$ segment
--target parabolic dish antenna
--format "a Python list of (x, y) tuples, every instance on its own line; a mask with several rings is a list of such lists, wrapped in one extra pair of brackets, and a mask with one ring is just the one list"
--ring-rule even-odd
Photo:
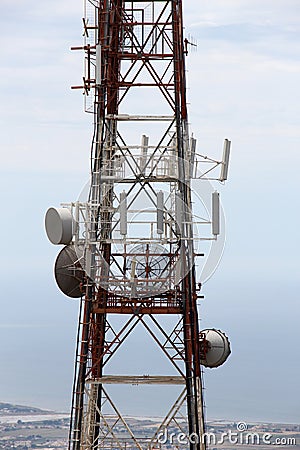
[(84, 272), (79, 261), (78, 254), (78, 247), (75, 252), (74, 245), (68, 245), (63, 248), (58, 255), (55, 263), (54, 272), (55, 278), (59, 288), (66, 295), (72, 298), (77, 298), (81, 297), (82, 293), (80, 288), (82, 283), (84, 279)]
[(169, 289), (171, 285), (171, 275), (173, 271), (170, 265), (170, 261), (167, 250), (164, 246), (154, 243), (148, 244), (144, 243), (135, 246), (130, 250), (127, 262), (127, 266), (128, 276), (130, 277), (132, 289), (131, 296), (147, 296), (156, 295)]

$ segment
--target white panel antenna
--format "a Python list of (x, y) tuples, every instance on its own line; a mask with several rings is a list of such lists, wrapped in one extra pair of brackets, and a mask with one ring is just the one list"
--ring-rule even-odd
[(212, 233), (215, 237), (216, 236), (220, 234), (220, 206), (219, 193), (215, 191), (215, 192), (212, 193)]
[(120, 204), (119, 208), (120, 218), (120, 234), (124, 236), (127, 234), (127, 195), (125, 191), (122, 191), (120, 195)]
[(226, 180), (227, 180), (229, 163), (230, 151), (231, 145), (231, 141), (225, 138), (223, 150), (223, 154), (221, 170), (220, 179), (218, 179), (222, 182)]
[(96, 48), (96, 85), (99, 86), (101, 85), (101, 45), (97, 43)]
[(190, 142), (190, 150), (191, 148), (190, 157), (190, 171), (191, 177), (193, 173), (193, 169), (195, 160), (196, 146), (197, 140), (193, 137), (191, 137)]
[(157, 234), (163, 235), (164, 225), (164, 193), (161, 191), (160, 190), (157, 194)]
[(140, 166), (141, 172), (145, 175), (146, 168), (147, 162), (147, 156), (149, 140), (149, 137), (145, 135), (142, 135), (142, 140), (141, 145), (142, 151), (141, 155)]
[(182, 232), (182, 225), (181, 227), (182, 221), (182, 201), (180, 195), (177, 193), (175, 193), (175, 214), (176, 228), (176, 232), (179, 234), (183, 233)]

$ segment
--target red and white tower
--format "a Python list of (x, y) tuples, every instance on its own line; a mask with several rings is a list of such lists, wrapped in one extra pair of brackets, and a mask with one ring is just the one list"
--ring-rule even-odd
[[(230, 353), (229, 343), (225, 335), (216, 329), (199, 331), (198, 301), (201, 296), (196, 270), (196, 259), (205, 256), (197, 250), (199, 242), (204, 238), (199, 230), (203, 224), (212, 223), (212, 241), (220, 234), (219, 194), (212, 192), (212, 218), (197, 220), (193, 212), (195, 200), (191, 184), (193, 179), (206, 180), (205, 175), (220, 165), (221, 170), (220, 181), (225, 181), (227, 176), (230, 141), (225, 140), (223, 159), (219, 162), (196, 154), (196, 139), (190, 136), (187, 111), (185, 60), (190, 44), (184, 37), (181, 0), (128, 1), (124, 0), (85, 0), (85, 15), (83, 22), (85, 42), (82, 48), (85, 52), (86, 71), (82, 88), (85, 94), (86, 109), (94, 115), (94, 129), (91, 152), (91, 176), (87, 194), (82, 194), (78, 201), (58, 208), (50, 208), (46, 215), (46, 231), (51, 242), (65, 245), (56, 260), (55, 273), (58, 284), (66, 295), (81, 298), (69, 443), (69, 450), (116, 449), (152, 449), (165, 448), (159, 437), (169, 429), (184, 435), (174, 448), (204, 449), (206, 445), (201, 364), (212, 367), (222, 364)], [(155, 396), (156, 386), (177, 386), (173, 403), (153, 433), (139, 435), (110, 394), (110, 386), (127, 386), (133, 384), (150, 385)], [(122, 350), (122, 345), (138, 325), (151, 337), (173, 369), (162, 375), (153, 370), (151, 374), (132, 373), (128, 375), (111, 372), (110, 363)], [(205, 170), (201, 170), (201, 160), (206, 162)], [(127, 374), (131, 370), (128, 361)]]

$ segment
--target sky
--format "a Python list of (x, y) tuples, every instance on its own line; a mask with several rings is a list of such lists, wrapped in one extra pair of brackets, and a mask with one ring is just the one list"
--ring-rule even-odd
[[(226, 247), (219, 268), (203, 288), (205, 299), (200, 309), (201, 327), (214, 327), (224, 330), (231, 340), (232, 355), (220, 369), (205, 371), (205, 394), (208, 417), (241, 420), (299, 422), (300, 371), (299, 236), (300, 92), (300, 3), (296, 0), (188, 0), (184, 2), (185, 32), (197, 42), (197, 50), (190, 53), (187, 59), (189, 118), (191, 129), (197, 138), (199, 153), (220, 157), (224, 138), (232, 140), (232, 153), (228, 182), (223, 186), (218, 185), (226, 218)], [(28, 404), (68, 412), (70, 403), (78, 303), (60, 294), (53, 278), (53, 264), (59, 249), (48, 242), (44, 230), (44, 215), (48, 207), (75, 200), (88, 179), (90, 145), (92, 134), (92, 116), (83, 113), (83, 97), (81, 91), (71, 91), (70, 86), (82, 83), (82, 53), (69, 51), (71, 46), (82, 45), (82, 0), (46, 0), (42, 2), (19, 0), (18, 4), (2, 0), (0, 19), (1, 56), (0, 115), (1, 138), (0, 191), (2, 212), (1, 233), (0, 362), (0, 401)], [(145, 341), (134, 343), (142, 355)]]

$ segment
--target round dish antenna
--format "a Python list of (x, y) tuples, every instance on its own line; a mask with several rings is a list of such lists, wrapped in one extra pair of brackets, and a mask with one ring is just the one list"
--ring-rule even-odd
[(224, 363), (227, 359), (231, 352), (230, 347), (229, 339), (222, 331), (214, 329), (206, 329), (201, 331), (200, 335), (201, 363), (203, 365), (206, 367), (213, 368), (218, 367)]
[(129, 271), (131, 283), (131, 296), (150, 295), (157, 295), (158, 292), (164, 292), (170, 282), (170, 278), (171, 272), (168, 255), (166, 248), (158, 244), (149, 244), (143, 243), (132, 248), (129, 255), (127, 266), (127, 270)]
[(59, 288), (63, 293), (69, 297), (74, 298), (79, 298), (82, 294), (81, 287), (84, 277), (84, 272), (79, 261), (78, 255), (78, 248), (76, 253), (73, 245), (69, 245), (64, 247), (59, 253), (55, 263), (54, 272), (55, 277), (57, 284)]
[(67, 208), (56, 208), (50, 207), (46, 213), (45, 220), (45, 227), (47, 235), (49, 239), (52, 243), (57, 245), (62, 244), (68, 244), (71, 242), (73, 234), (72, 229), (72, 216), (71, 211)]

